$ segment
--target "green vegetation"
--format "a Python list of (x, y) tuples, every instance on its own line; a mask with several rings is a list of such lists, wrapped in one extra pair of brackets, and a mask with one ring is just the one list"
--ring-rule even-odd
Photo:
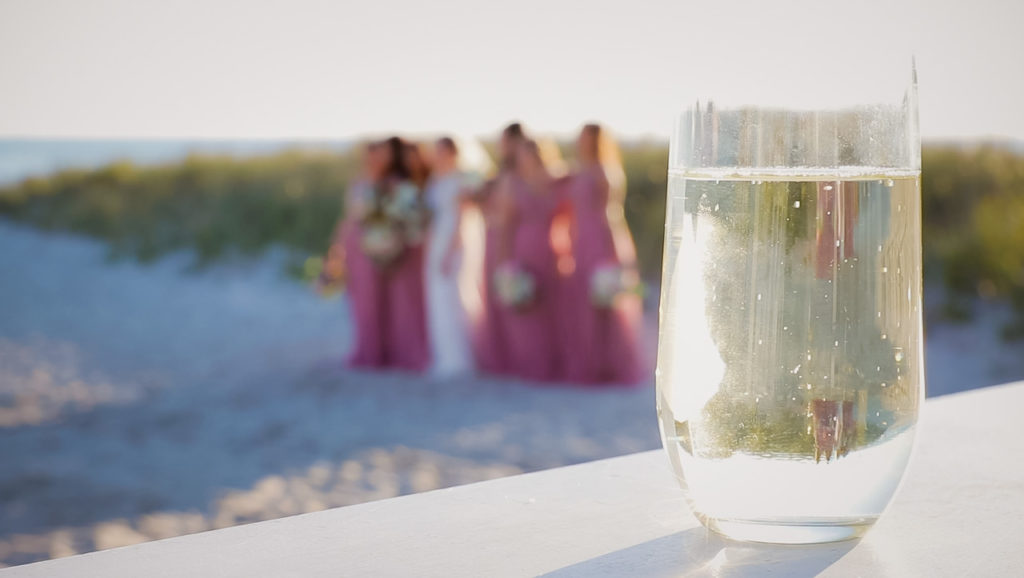
[(668, 160), (668, 151), (664, 145), (656, 144), (638, 144), (623, 148), (622, 154), (628, 189), (624, 208), (627, 221), (633, 234), (642, 273), (645, 278), (652, 279), (660, 278), (662, 251), (664, 240)]
[[(294, 151), (256, 158), (193, 157), (174, 165), (145, 168), (122, 162), (94, 171), (67, 171), (0, 189), (0, 216), (47, 229), (76, 232), (108, 241), (114, 257), (132, 257), (146, 262), (177, 250), (193, 250), (200, 266), (234, 254), (256, 254), (274, 243), (284, 246), (300, 261), (324, 253), (341, 210), (344, 185), (354, 176), (356, 154)], [(923, 192), (926, 274), (949, 287), (951, 297), (945, 311), (952, 317), (967, 317), (974, 296), (1009, 300), (1020, 315), (1006, 330), (1007, 337), (1024, 337), (1024, 156), (996, 147), (929, 147), (924, 150)], [(629, 187), (625, 210), (634, 234), (645, 278), (659, 277), (664, 228), (667, 151), (663, 145), (650, 143), (625, 146), (623, 154)]]
[(955, 320), (968, 318), (973, 297), (1006, 299), (1011, 303), (1017, 315), (1003, 330), (1007, 339), (1024, 338), (1024, 156), (994, 146), (985, 146), (972, 149), (949, 147), (924, 149), (922, 182), (923, 196), (925, 267), (926, 274), (934, 280), (941, 279), (952, 295), (945, 307), (946, 315)]
[(276, 242), (298, 253), (317, 255), (325, 252), (342, 206), (342, 189), (355, 172), (355, 157), (308, 151), (245, 159), (229, 157), (191, 157), (176, 165), (143, 167), (121, 162), (95, 171), (64, 171), (47, 178), (30, 179), (0, 192), (0, 215), (45, 229), (69, 231), (96, 237), (109, 242), (113, 257), (130, 256), (146, 262), (178, 250), (193, 250), (200, 266), (231, 255), (257, 254)]

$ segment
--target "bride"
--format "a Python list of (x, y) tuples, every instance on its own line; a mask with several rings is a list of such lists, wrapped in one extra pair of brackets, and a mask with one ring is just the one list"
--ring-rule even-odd
[[(432, 371), (435, 375), (450, 376), (469, 373), (475, 369), (470, 343), (469, 326), (472, 318), (478, 316), (481, 309), (475, 270), (479, 268), (482, 255), (477, 255), (479, 244), (468, 240), (465, 236), (477, 233), (479, 216), (463, 208), (463, 190), (471, 184), (469, 180), (475, 171), (466, 163), (478, 165), (474, 169), (486, 171), (483, 164), (489, 160), (481, 147), (468, 147), (462, 152), (451, 137), (442, 137), (435, 142), (433, 170), (426, 192), (426, 200), (432, 211), (432, 222), (425, 266), (425, 278), (429, 340), (432, 348)], [(460, 171), (460, 165), (470, 170)]]

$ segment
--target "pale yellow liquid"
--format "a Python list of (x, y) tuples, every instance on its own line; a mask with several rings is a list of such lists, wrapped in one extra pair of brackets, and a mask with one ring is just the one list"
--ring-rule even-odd
[(743, 539), (800, 542), (825, 541), (856, 536), (882, 512), (894, 493), (908, 460), (923, 390), (921, 301), (920, 193), (917, 174), (864, 173), (844, 175), (670, 175), (658, 366), (658, 406), (664, 443), (695, 512), (713, 528)]

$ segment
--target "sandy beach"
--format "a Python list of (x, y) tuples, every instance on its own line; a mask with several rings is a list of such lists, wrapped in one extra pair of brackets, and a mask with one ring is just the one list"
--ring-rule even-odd
[[(193, 272), (189, 255), (178, 255), (149, 265), (109, 261), (105, 245), (79, 237), (48, 233), (0, 222), (0, 487), (0, 567), (390, 497), (650, 449), (659, 446), (652, 383), (636, 389), (591, 389), (537, 386), (511, 381), (471, 378), (449, 381), (396, 373), (374, 374), (345, 371), (341, 362), (352, 338), (344, 299), (323, 299), (281, 273), (283, 255), (272, 253), (260, 259)], [(927, 355), (929, 394), (938, 395), (1024, 378), (1022, 345), (1001, 343), (997, 333), (1003, 310), (985, 306), (969, 325), (929, 324)]]

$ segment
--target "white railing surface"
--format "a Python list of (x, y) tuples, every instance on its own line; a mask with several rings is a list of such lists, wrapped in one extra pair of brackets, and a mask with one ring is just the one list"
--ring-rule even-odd
[(655, 451), (464, 486), (0, 570), (0, 577), (61, 577), (446, 576), (759, 576), (1003, 576), (1024, 575), (1024, 398), (1024, 382), (1012, 384), (929, 400), (925, 405), (916, 451), (902, 488), (879, 523), (863, 540), (816, 546), (772, 546), (728, 541), (706, 531), (690, 514), (663, 452)]

